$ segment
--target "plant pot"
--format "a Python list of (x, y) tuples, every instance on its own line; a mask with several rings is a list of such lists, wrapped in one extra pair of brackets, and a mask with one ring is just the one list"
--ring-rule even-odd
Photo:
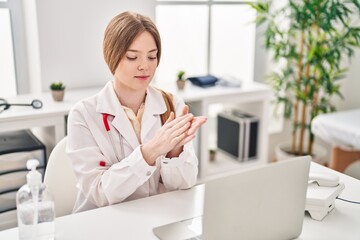
[[(287, 142), (283, 143), (281, 143), (275, 146), (275, 153), (276, 159), (277, 161), (281, 161), (286, 160), (290, 158), (292, 158), (296, 155), (291, 154), (291, 143)], [(320, 145), (316, 144), (313, 145), (312, 161), (316, 162), (323, 165), (327, 162), (325, 158), (327, 156), (327, 152), (326, 148)], [(304, 154), (302, 155), (306, 155), (308, 154)], [(304, 145), (307, 146), (307, 145), (308, 144)]]
[(55, 102), (56, 101), (63, 101), (64, 96), (65, 92), (65, 90), (51, 90), (52, 96)]
[(216, 151), (209, 151), (209, 158), (210, 162), (214, 162), (216, 158)]
[(178, 90), (183, 90), (185, 86), (186, 81), (182, 80), (178, 80), (176, 81)]

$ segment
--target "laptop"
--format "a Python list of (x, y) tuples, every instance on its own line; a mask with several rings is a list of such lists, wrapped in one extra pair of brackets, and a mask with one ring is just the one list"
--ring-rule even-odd
[(243, 239), (248, 240), (257, 239), (264, 240), (262, 239), (272, 240), (293, 239), (297, 237), (301, 234), (304, 216), (306, 195), (311, 158), (310, 156), (305, 156), (301, 157), (296, 157), (283, 161), (255, 167), (230, 175), (205, 182), (204, 210), (201, 216), (153, 228), (154, 234), (160, 239), (164, 240), (185, 239), (203, 239), (208, 240), (217, 239)]

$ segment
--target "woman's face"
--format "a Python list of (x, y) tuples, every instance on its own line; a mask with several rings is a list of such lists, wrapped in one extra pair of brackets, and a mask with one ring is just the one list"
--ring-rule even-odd
[(158, 64), (157, 53), (158, 50), (154, 39), (150, 33), (146, 31), (144, 31), (137, 36), (132, 43), (117, 67), (114, 74), (116, 83), (121, 89), (135, 90), (144, 90), (147, 88), (153, 77)]

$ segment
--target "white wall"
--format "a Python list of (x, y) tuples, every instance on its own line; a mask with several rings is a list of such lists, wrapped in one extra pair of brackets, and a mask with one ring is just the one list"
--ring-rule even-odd
[(338, 105), (340, 110), (359, 108), (360, 108), (360, 67), (359, 69), (360, 63), (360, 49), (356, 49), (355, 53), (355, 57), (351, 60), (350, 64), (349, 73), (348, 71), (347, 76), (342, 82), (342, 86), (341, 91), (344, 96), (344, 101), (339, 101)]
[[(64, 82), (68, 89), (95, 86), (102, 86), (107, 80), (111, 79), (111, 75), (103, 59), (102, 48), (103, 34), (110, 19), (119, 13), (127, 10), (141, 13), (155, 19), (155, 0), (149, 0), (145, 1), (139, 0), (124, 1), (118, 0), (33, 0), (24, 0), (24, 9), (28, 17), (26, 25), (29, 34), (27, 37), (32, 46), (28, 52), (28, 56), (29, 62), (32, 67), (30, 71), (30, 80), (32, 86), (37, 86), (30, 91), (35, 92), (47, 91), (51, 82), (60, 81)], [(31, 48), (38, 48), (38, 51), (31, 51)]]

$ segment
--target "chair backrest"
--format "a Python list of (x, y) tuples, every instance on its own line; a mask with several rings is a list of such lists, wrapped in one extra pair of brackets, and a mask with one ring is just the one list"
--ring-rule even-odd
[(50, 154), (45, 172), (44, 178), (44, 182), (54, 199), (56, 217), (71, 214), (77, 196), (76, 179), (71, 163), (66, 153), (66, 149), (67, 137), (65, 137), (56, 145)]

